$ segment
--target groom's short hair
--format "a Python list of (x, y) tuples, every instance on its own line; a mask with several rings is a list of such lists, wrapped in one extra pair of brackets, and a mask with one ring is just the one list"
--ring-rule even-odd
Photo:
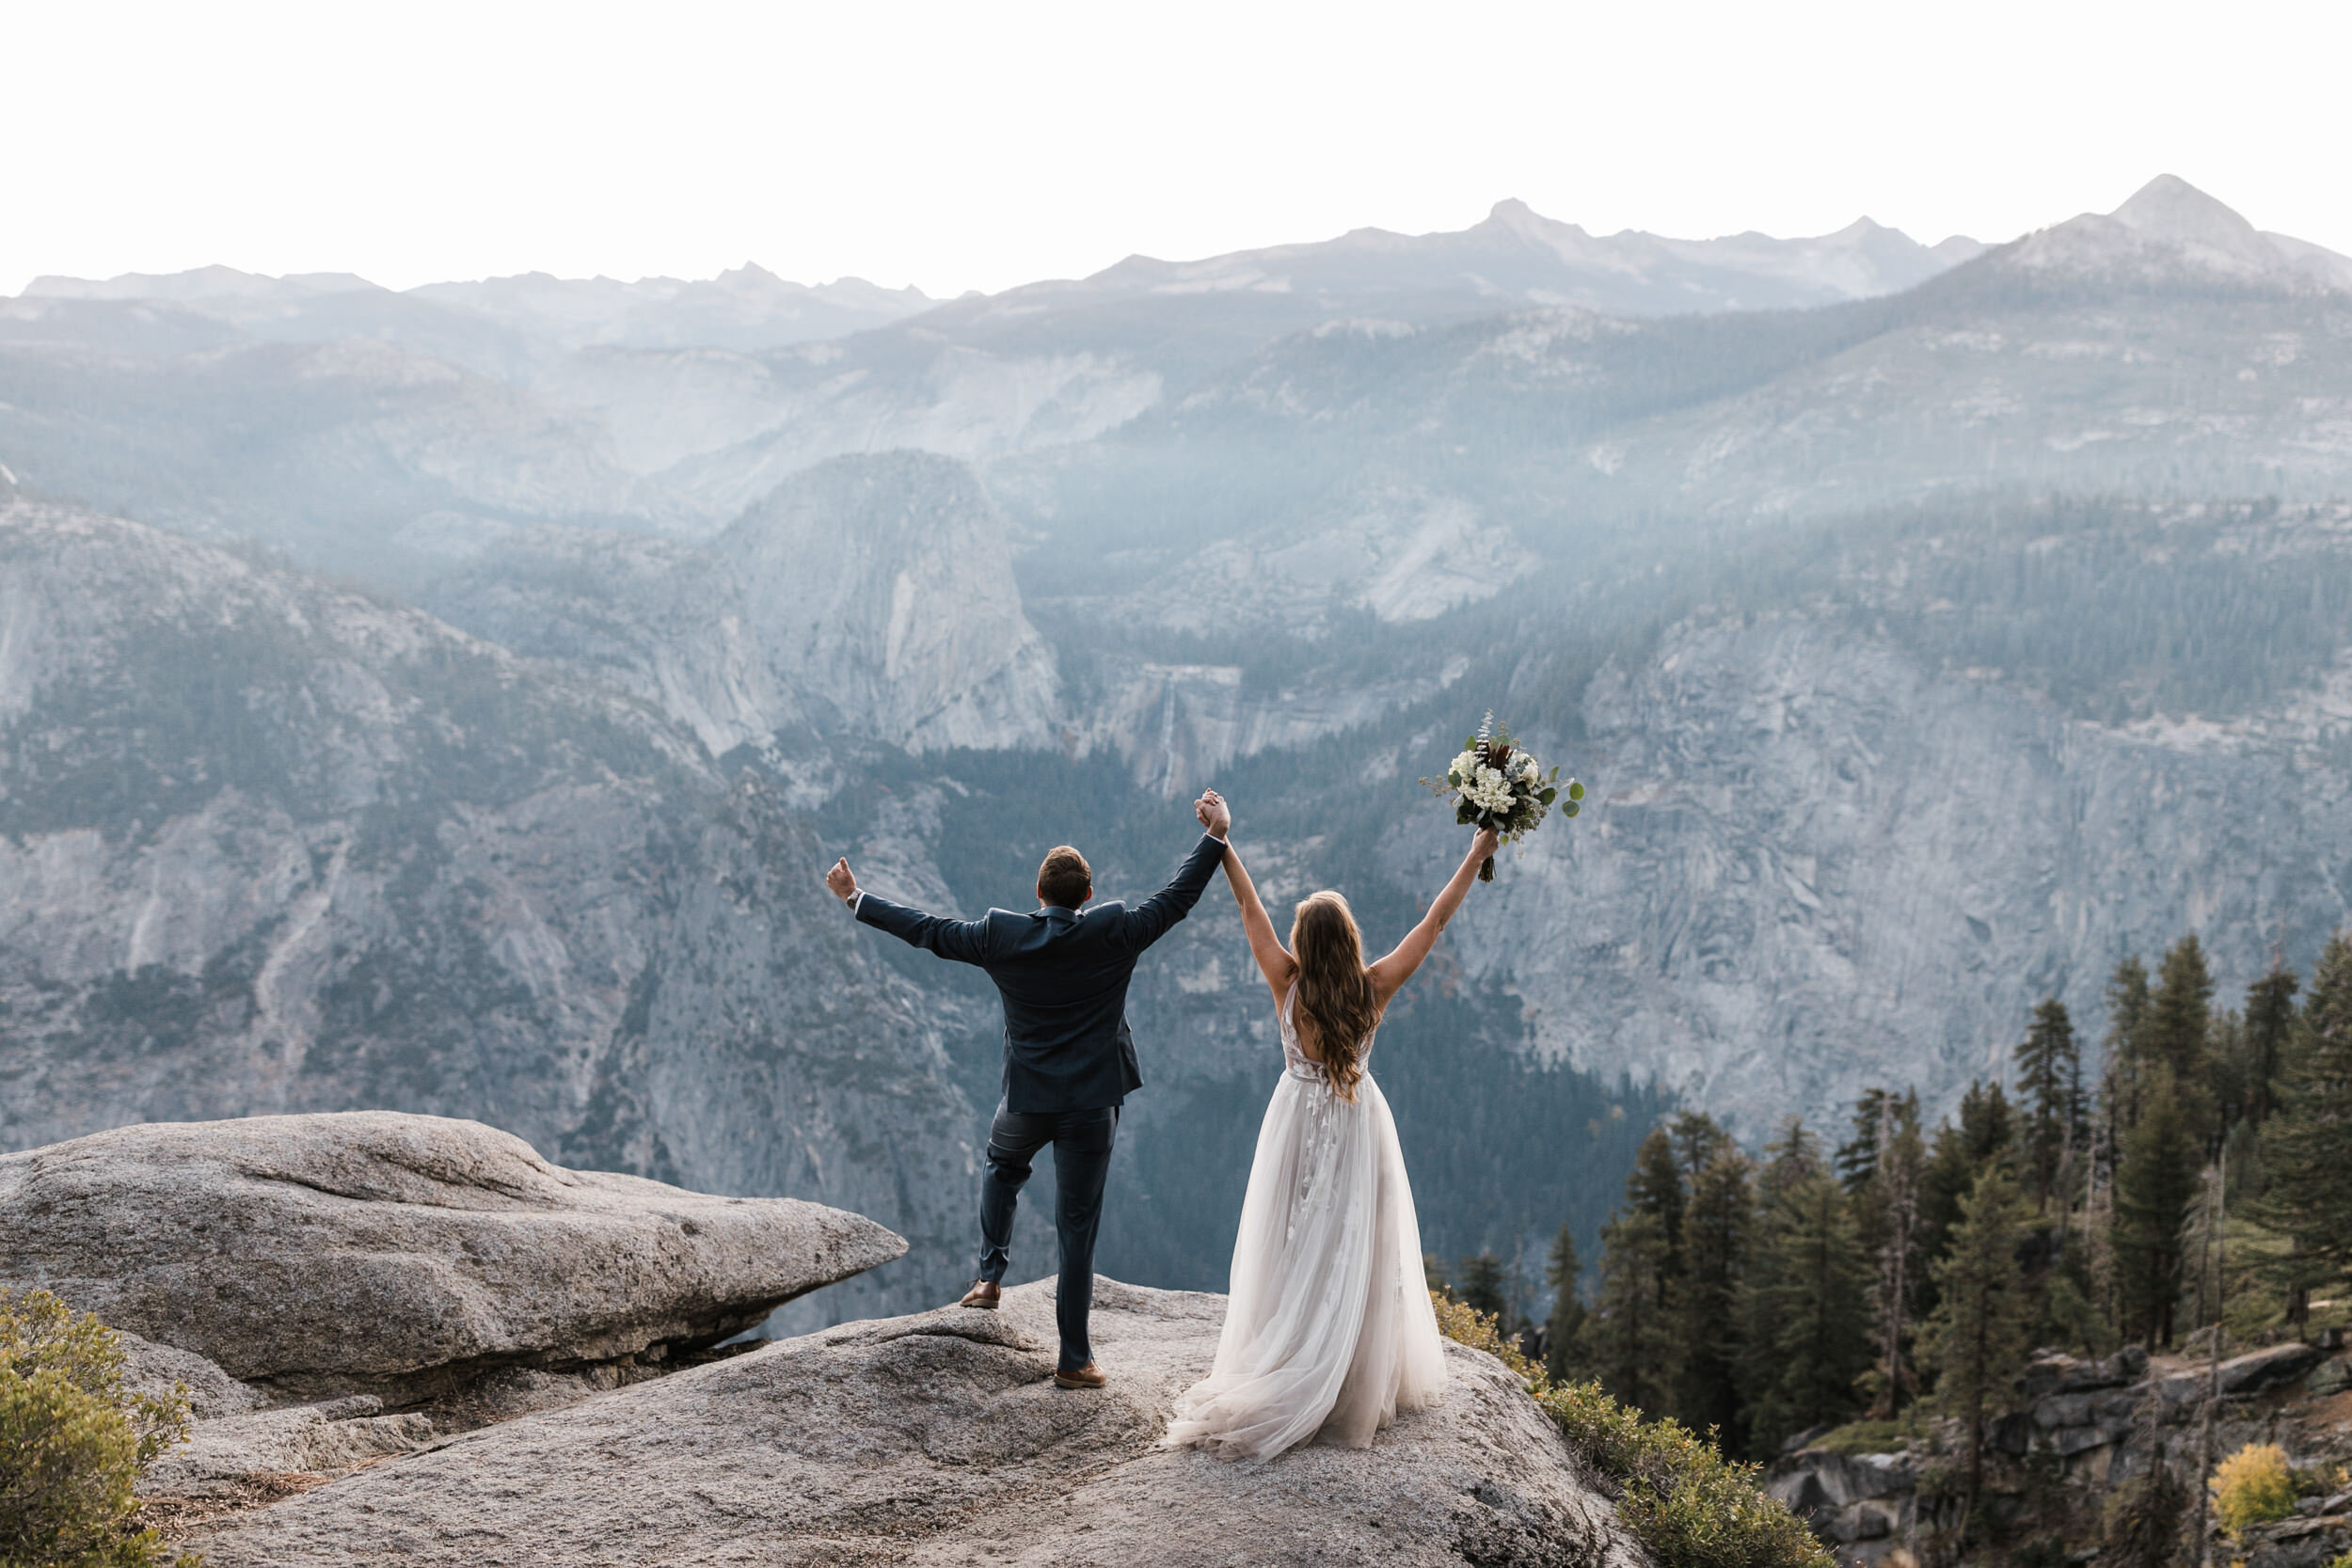
[(1054, 847), (1045, 856), (1038, 875), (1038, 893), (1051, 905), (1074, 909), (1083, 904), (1092, 885), (1090, 867), (1078, 849), (1066, 845)]

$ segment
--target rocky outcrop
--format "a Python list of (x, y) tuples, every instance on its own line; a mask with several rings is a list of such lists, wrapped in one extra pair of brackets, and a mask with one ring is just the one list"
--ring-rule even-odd
[[(2221, 1396), (2214, 1410), (2216, 1452), (2224, 1456), (2248, 1443), (2280, 1443), (2294, 1464), (2331, 1465), (2352, 1457), (2352, 1425), (2332, 1397), (2352, 1385), (2352, 1365), (2317, 1347), (2296, 1341), (2226, 1358), (2217, 1368), (2189, 1359), (2154, 1363), (2137, 1346), (2098, 1360), (2042, 1352), (2019, 1379), (2015, 1407), (1988, 1427), (1988, 1508), (2002, 1527), (2079, 1543), (2098, 1540), (2101, 1506), (2116, 1485), (2165, 1465), (2193, 1488), (2201, 1461), (2201, 1427), (2209, 1393)], [(1808, 1522), (1844, 1561), (1874, 1565), (1899, 1547), (1911, 1549), (1915, 1527), (1932, 1526), (1954, 1502), (1948, 1492), (1962, 1433), (1955, 1423), (1940, 1422), (1894, 1451), (1855, 1454), (1815, 1446), (1784, 1455), (1766, 1471), (1766, 1491)], [(2352, 1491), (2338, 1497), (2308, 1497), (2296, 1518), (2251, 1528), (2237, 1549), (2256, 1568), (2308, 1568), (2352, 1546)]]
[(200, 1354), (171, 1345), (161, 1344), (118, 1327), (115, 1331), (124, 1354), (123, 1385), (131, 1394), (150, 1398), (184, 1400), (192, 1418), (200, 1421), (216, 1420), (262, 1409), (272, 1402), (266, 1392), (230, 1377), (222, 1368)]
[(366, 1469), (200, 1535), (193, 1542), (217, 1568), (309, 1568), (396, 1557), (413, 1564), (964, 1563), (981, 1560), (1077, 1565), (1375, 1562), (1504, 1568), (1642, 1568), (1643, 1562), (1560, 1435), (1499, 1362), (1449, 1344), (1451, 1388), (1441, 1408), (1397, 1421), (1368, 1452), (1309, 1447), (1259, 1465), (1157, 1448), (1172, 1396), (1208, 1369), (1223, 1312), (1221, 1297), (1142, 1290), (1098, 1279), (1093, 1321), (1098, 1357), (1114, 1380), (1100, 1392), (1054, 1388), (1051, 1287), (1009, 1291), (1001, 1314), (952, 1309), (846, 1325), (556, 1411), (511, 1421)]
[[(898, 1257), (906, 1243), (858, 1215), (796, 1200), (712, 1197), (633, 1177), (567, 1170), (544, 1161), (520, 1140), (475, 1123), (386, 1112), (127, 1127), (0, 1159), (0, 1281), (49, 1290), (110, 1324), (205, 1358), (223, 1373), (282, 1396), (373, 1390), (405, 1402), (453, 1391), (487, 1370), (662, 1359), (671, 1349), (705, 1346), (759, 1323), (780, 1304)], [(236, 1401), (197, 1370), (214, 1410)]]
[(382, 1401), (373, 1396), (359, 1395), (199, 1422), (187, 1442), (169, 1450), (141, 1474), (140, 1492), (147, 1497), (183, 1499), (233, 1498), (261, 1477), (328, 1475), (423, 1448), (436, 1437), (434, 1419), (424, 1413), (383, 1414)]

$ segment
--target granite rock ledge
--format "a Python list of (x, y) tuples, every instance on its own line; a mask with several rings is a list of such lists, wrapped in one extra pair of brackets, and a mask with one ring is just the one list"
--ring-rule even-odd
[(906, 1242), (865, 1217), (806, 1201), (708, 1196), (630, 1176), (574, 1171), (545, 1162), (521, 1139), (471, 1121), (378, 1111), (127, 1126), (0, 1158), (0, 1284), (46, 1289), (117, 1328), (206, 1360), (274, 1402), (368, 1393), (393, 1406), (447, 1399), (487, 1375), (584, 1371), (660, 1362), (755, 1327), (778, 1305), (900, 1256)]
[(1012, 1289), (1000, 1313), (955, 1309), (851, 1323), (477, 1431), (366, 1468), (191, 1538), (215, 1568), (315, 1568), (395, 1558), (411, 1564), (947, 1564), (1161, 1565), (1375, 1563), (1515, 1568), (1647, 1568), (1560, 1434), (1500, 1362), (1449, 1343), (1450, 1390), (1440, 1408), (1399, 1419), (1368, 1451), (1306, 1447), (1262, 1465), (1157, 1447), (1171, 1399), (1212, 1361), (1225, 1304), (1216, 1296), (1096, 1282), (1096, 1351), (1113, 1382), (1099, 1392), (1055, 1389), (1051, 1285)]

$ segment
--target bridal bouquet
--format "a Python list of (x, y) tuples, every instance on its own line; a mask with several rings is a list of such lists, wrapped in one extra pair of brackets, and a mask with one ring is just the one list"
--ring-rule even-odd
[[(1498, 727), (1489, 712), (1476, 735), (1466, 739), (1463, 750), (1450, 765), (1443, 779), (1420, 781), (1437, 795), (1455, 801), (1457, 824), (1495, 830), (1504, 844), (1514, 843), (1538, 825), (1565, 792), (1564, 815), (1578, 816), (1585, 787), (1572, 777), (1563, 784), (1557, 765), (1547, 773), (1534, 756), (1515, 744), (1507, 727)], [(1480, 865), (1479, 879), (1492, 881), (1495, 863), (1491, 855)]]

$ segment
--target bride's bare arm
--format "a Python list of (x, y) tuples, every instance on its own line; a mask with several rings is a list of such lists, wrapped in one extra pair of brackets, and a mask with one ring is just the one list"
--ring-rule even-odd
[[(1465, 899), (1481, 863), (1495, 851), (1500, 839), (1492, 830), (1483, 830), (1474, 837), (1470, 852), (1422, 918), (1395, 949), (1369, 968), (1377, 1004), (1384, 1006), (1424, 961), (1443, 929)], [(1232, 865), (1229, 849), (1228, 865)]]
[(1295, 973), (1295, 961), (1280, 942), (1240, 857), (1229, 841), (1222, 863), (1240, 911), (1251, 951), (1278, 1006), (1287, 994)]

